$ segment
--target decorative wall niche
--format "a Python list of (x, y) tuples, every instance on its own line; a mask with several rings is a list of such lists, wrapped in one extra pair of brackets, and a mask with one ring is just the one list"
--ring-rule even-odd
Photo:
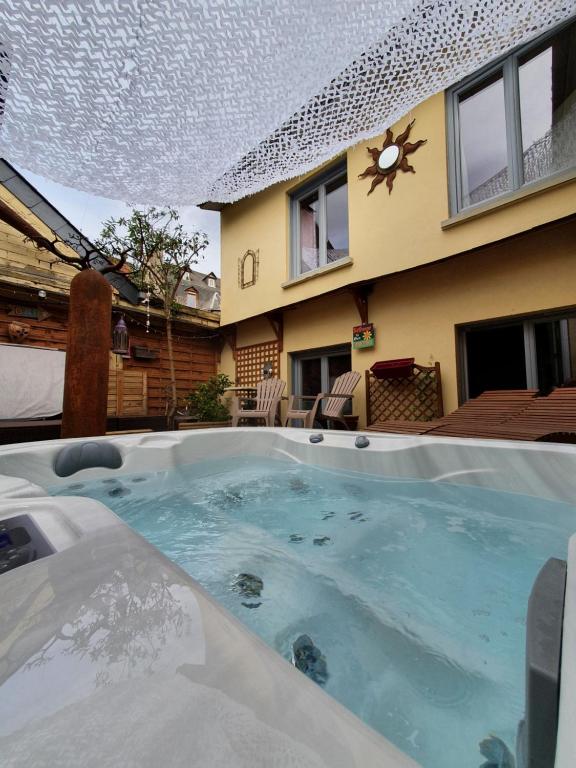
[(239, 285), (242, 290), (255, 284), (258, 278), (259, 258), (259, 251), (247, 250), (239, 260)]

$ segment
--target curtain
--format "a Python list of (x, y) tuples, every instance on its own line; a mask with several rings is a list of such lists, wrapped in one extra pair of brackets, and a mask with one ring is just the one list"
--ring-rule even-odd
[(62, 412), (64, 383), (65, 351), (15, 345), (0, 345), (0, 419), (22, 419), (54, 416)]

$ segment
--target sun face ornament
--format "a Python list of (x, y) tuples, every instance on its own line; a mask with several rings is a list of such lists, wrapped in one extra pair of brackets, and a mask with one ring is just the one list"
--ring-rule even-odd
[(413, 143), (407, 141), (415, 121), (413, 119), (395, 141), (391, 129), (386, 130), (386, 137), (382, 149), (374, 148), (368, 148), (368, 153), (372, 156), (373, 162), (358, 178), (374, 177), (368, 195), (381, 183), (385, 180), (390, 194), (398, 171), (415, 173), (414, 167), (407, 162), (407, 156), (413, 153), (428, 140), (419, 140)]

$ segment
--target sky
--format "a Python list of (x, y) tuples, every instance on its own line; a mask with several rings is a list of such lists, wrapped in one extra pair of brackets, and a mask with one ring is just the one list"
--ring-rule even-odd
[[(95, 196), (62, 185), (35, 174), (17, 165), (17, 170), (63, 215), (81, 232), (93, 241), (99, 236), (104, 221), (110, 218), (117, 218), (130, 213), (130, 206), (122, 201)], [(220, 213), (205, 211), (194, 206), (179, 206), (178, 210), (181, 216), (181, 221), (187, 231), (202, 230), (208, 235), (209, 245), (205, 252), (205, 258), (195, 267), (198, 271), (206, 273), (212, 271), (220, 277)]]

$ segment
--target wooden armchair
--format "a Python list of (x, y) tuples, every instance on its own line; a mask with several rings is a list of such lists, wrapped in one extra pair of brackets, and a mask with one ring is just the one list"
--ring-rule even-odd
[[(353, 392), (361, 377), (360, 372), (350, 371), (336, 378), (330, 393), (320, 393), (315, 396), (292, 395), (289, 400), (286, 422), (286, 427), (291, 420), (303, 420), (305, 428), (312, 429), (316, 418), (323, 421), (330, 420), (337, 421), (343, 424), (345, 428), (350, 428), (341, 414), (347, 401), (353, 399)], [(309, 400), (314, 401), (311, 409), (298, 409), (294, 406), (298, 400), (302, 401)], [(321, 412), (317, 411), (324, 399), (326, 402)]]
[[(278, 408), (286, 383), (280, 379), (273, 378), (260, 381), (256, 386), (256, 396), (241, 397), (233, 397), (231, 407), (232, 427), (237, 427), (239, 419), (256, 420), (263, 420), (267, 426), (273, 427), (275, 424), (275, 419)], [(254, 409), (245, 409), (240, 406), (247, 401), (253, 402), (256, 401)]]

